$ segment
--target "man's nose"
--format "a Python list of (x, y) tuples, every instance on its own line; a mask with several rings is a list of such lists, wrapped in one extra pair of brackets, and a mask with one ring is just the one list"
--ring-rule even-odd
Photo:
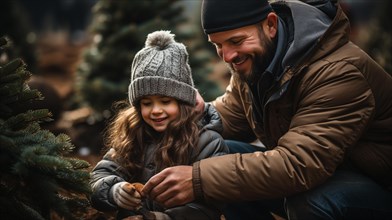
[(233, 49), (229, 47), (222, 47), (222, 57), (223, 61), (227, 62), (225, 63), (229, 63), (233, 62), (234, 58), (237, 56), (237, 52)]

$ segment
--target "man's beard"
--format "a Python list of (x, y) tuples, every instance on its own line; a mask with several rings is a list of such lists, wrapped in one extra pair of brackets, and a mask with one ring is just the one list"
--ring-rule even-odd
[(259, 78), (265, 71), (268, 66), (271, 62), (275, 53), (276, 47), (275, 43), (274, 42), (267, 39), (264, 35), (265, 34), (260, 34), (261, 42), (261, 48), (264, 48), (264, 51), (256, 54), (255, 55), (254, 57), (250, 57), (251, 60), (252, 58), (252, 65), (251, 69), (249, 73), (236, 71), (231, 64), (227, 63), (226, 63), (230, 70), (232, 75), (237, 75), (242, 81), (247, 82), (253, 82)]

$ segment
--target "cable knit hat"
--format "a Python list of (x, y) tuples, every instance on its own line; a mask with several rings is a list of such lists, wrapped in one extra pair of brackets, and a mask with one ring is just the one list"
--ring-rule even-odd
[(235, 29), (237, 28), (254, 24), (263, 20), (267, 17), (268, 13), (272, 11), (271, 7), (267, 0), (203, 0), (201, 11), (201, 22), (205, 33), (208, 34), (224, 31)]
[(160, 95), (172, 97), (185, 102), (191, 105), (195, 105), (196, 99), (196, 90), (194, 87), (192, 76), (191, 69), (188, 63), (188, 54), (185, 46), (181, 43), (176, 42), (174, 39), (174, 34), (171, 34), (170, 31), (156, 31), (148, 35), (145, 43), (145, 47), (136, 54), (133, 61), (131, 71), (131, 82), (128, 89), (129, 101), (133, 106), (142, 96), (151, 95)]

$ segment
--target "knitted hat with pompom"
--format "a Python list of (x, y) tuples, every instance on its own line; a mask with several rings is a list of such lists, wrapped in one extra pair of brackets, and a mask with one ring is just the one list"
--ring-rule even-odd
[(131, 82), (128, 89), (129, 102), (133, 105), (144, 96), (151, 95), (159, 95), (172, 97), (191, 105), (195, 105), (196, 99), (196, 90), (194, 87), (192, 76), (191, 69), (188, 63), (188, 54), (185, 46), (181, 43), (176, 42), (174, 39), (174, 34), (171, 34), (170, 31), (165, 31), (161, 30), (148, 34), (145, 44), (145, 47), (136, 54), (132, 63), (131, 72)]

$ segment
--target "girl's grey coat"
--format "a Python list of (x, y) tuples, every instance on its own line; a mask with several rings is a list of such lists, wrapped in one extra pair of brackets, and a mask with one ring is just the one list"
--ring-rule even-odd
[[(120, 209), (114, 202), (112, 196), (111, 189), (114, 184), (124, 181), (146, 183), (152, 176), (158, 172), (155, 167), (154, 162), (154, 153), (157, 149), (157, 145), (149, 145), (145, 147), (145, 157), (143, 174), (141, 178), (136, 180), (125, 170), (118, 164), (111, 159), (115, 149), (110, 149), (104, 156), (102, 160), (95, 166), (91, 173), (91, 178), (90, 183), (93, 192), (91, 198), (91, 203), (93, 207), (100, 211), (114, 211), (119, 210), (118, 217), (126, 217), (128, 211)], [(198, 146), (200, 150), (195, 162), (204, 158), (222, 155), (228, 153), (228, 149), (219, 133), (222, 129), (222, 125), (218, 114), (214, 108), (210, 105), (206, 105), (206, 116), (202, 119), (203, 129), (200, 135)], [(152, 211), (163, 211), (170, 216), (180, 219), (184, 218), (189, 219), (220, 219), (220, 214), (217, 209), (201, 204), (194, 203), (183, 206), (165, 210), (151, 201), (145, 201), (145, 207)]]

